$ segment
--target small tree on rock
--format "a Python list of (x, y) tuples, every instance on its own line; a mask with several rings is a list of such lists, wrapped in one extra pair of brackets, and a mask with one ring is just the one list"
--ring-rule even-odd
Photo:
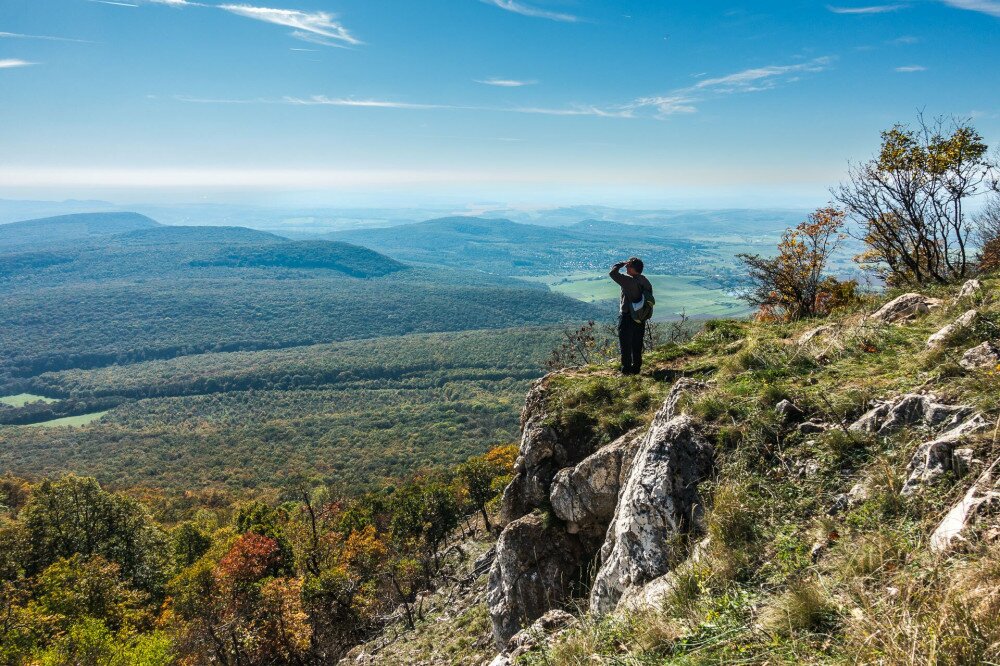
[(838, 284), (835, 279), (824, 275), (830, 257), (846, 236), (842, 233), (845, 212), (828, 206), (810, 214), (808, 220), (783, 233), (776, 256), (769, 258), (760, 255), (742, 254), (737, 256), (748, 269), (750, 286), (744, 297), (751, 305), (760, 308), (761, 317), (791, 320), (823, 313), (831, 306), (829, 295)]

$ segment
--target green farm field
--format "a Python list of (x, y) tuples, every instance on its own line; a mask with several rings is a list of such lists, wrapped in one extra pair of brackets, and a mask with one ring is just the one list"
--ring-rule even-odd
[[(650, 274), (649, 278), (653, 285), (657, 300), (655, 320), (673, 320), (682, 312), (694, 317), (740, 317), (749, 314), (750, 310), (744, 302), (723, 290), (722, 286), (706, 276)], [(580, 272), (568, 274), (543, 276), (535, 279), (544, 283), (558, 293), (590, 303), (616, 303), (619, 297), (619, 287), (603, 272)]]
[(59, 401), (54, 399), (28, 393), (22, 393), (20, 394), (0, 397), (0, 404), (15, 408), (19, 408), (32, 403), (40, 402), (52, 404)]
[(76, 427), (84, 426), (98, 420), (107, 414), (107, 410), (103, 411), (86, 414), (64, 417), (47, 421), (19, 426), (12, 427), (28, 428), (67, 427), (71, 426)]

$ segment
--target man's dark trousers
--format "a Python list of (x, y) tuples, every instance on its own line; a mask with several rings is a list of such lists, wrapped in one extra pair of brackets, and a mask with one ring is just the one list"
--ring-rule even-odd
[(635, 322), (631, 315), (621, 314), (618, 328), (622, 362), (621, 367), (623, 374), (638, 374), (641, 368), (643, 347), (645, 332), (645, 322), (639, 323)]

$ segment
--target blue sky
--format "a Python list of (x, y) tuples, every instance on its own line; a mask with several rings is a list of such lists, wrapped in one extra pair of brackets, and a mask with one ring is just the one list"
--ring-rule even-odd
[(842, 177), (847, 161), (871, 155), (882, 129), (925, 113), (969, 116), (992, 144), (1000, 143), (1000, 0), (920, 0), (882, 4), (783, 0), (779, 2), (532, 0), (3, 0), (0, 4), (0, 196), (164, 201), (302, 199), (326, 203), (470, 201), (692, 205), (810, 205), (824, 202), (827, 188)]

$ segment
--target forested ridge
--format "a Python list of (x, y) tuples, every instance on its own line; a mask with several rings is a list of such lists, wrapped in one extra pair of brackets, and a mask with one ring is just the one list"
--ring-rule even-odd
[[(588, 318), (594, 309), (530, 283), (479, 273), (443, 268), (414, 269), (368, 249), (332, 241), (288, 241), (272, 234), (238, 227), (143, 227), (113, 234), (89, 217), (90, 234), (75, 239), (15, 244), (0, 234), (0, 385), (50, 371), (122, 364), (215, 351), (276, 349), (340, 340), (418, 333), (547, 324)], [(52, 227), (53, 221), (41, 220), (23, 224), (27, 229)]]

